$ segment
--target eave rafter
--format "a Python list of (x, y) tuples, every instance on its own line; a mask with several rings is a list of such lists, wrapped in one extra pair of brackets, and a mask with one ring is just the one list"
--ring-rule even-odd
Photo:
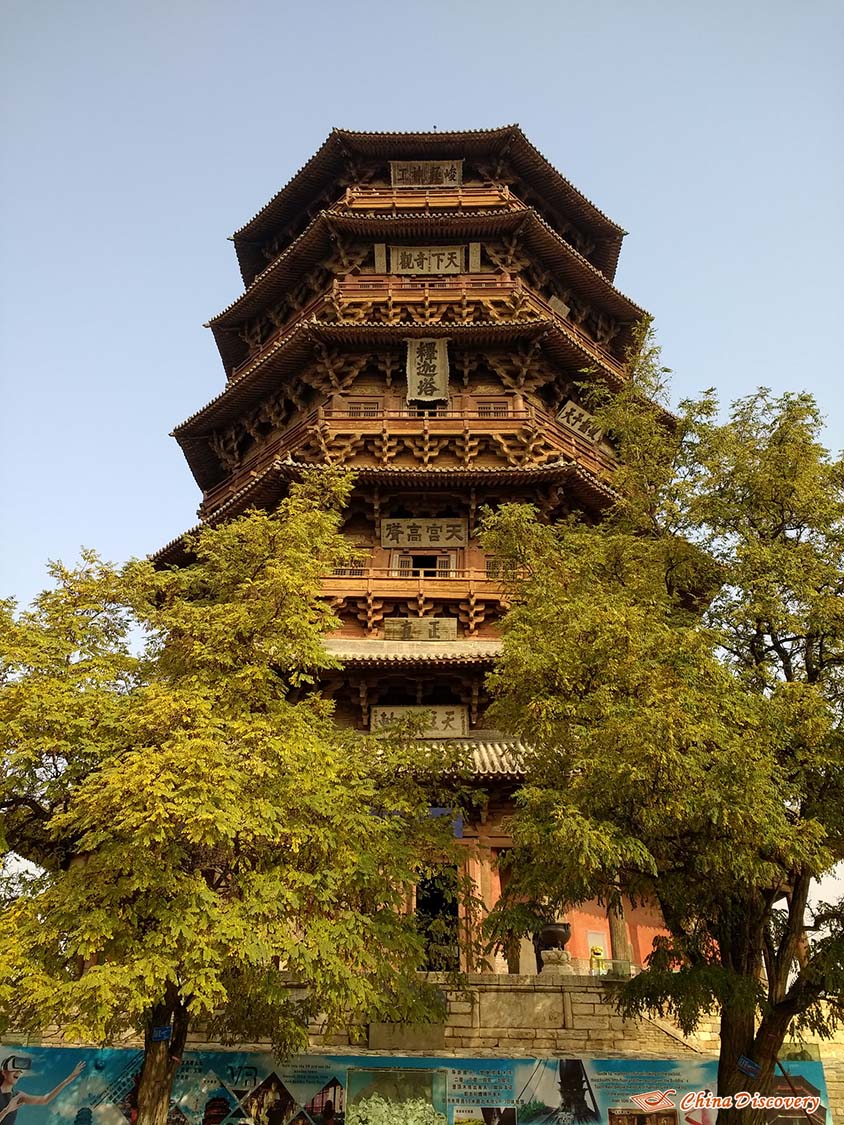
[(295, 241), (257, 276), (244, 293), (209, 321), (226, 371), (231, 371), (249, 355), (248, 324), (254, 318), (269, 314), (275, 303), (284, 300), (295, 309), (306, 304), (309, 279), (315, 289), (328, 287), (331, 277), (342, 277), (356, 271), (363, 258), (350, 258), (347, 247), (355, 241), (388, 242), (398, 239), (440, 240), (451, 239), (487, 241), (503, 237), (519, 244), (540, 269), (590, 300), (600, 312), (628, 324), (639, 320), (646, 312), (609, 282), (606, 277), (530, 208), (450, 214), (361, 215), (329, 210), (321, 212)]
[[(573, 379), (595, 360), (556, 321), (537, 320), (456, 325), (300, 324), (283, 337), (213, 400), (173, 430), (200, 487), (208, 488), (220, 478), (220, 451), (214, 447), (215, 434), (265, 404), (273, 410), (273, 399), (286, 397), (302, 410), (302, 392), (304, 383), (323, 394), (346, 389), (369, 359), (377, 355), (379, 363), (392, 367), (394, 377), (401, 369), (405, 338), (444, 333), (450, 337), (455, 372), (470, 375), (473, 350), (483, 349), (503, 386), (515, 391), (530, 390), (551, 378), (548, 371), (570, 371)], [(596, 376), (614, 387), (621, 383), (619, 371), (595, 366)]]
[[(562, 460), (540, 466), (479, 468), (473, 469), (392, 467), (384, 469), (368, 467), (355, 470), (356, 484), (360, 486), (372, 484), (396, 490), (406, 489), (411, 491), (479, 487), (506, 485), (516, 491), (523, 487), (532, 488), (540, 486), (550, 489), (559, 504), (568, 495), (578, 504), (594, 509), (606, 509), (619, 498), (610, 486), (578, 463)], [(158, 565), (177, 565), (189, 557), (187, 540), (204, 526), (215, 526), (253, 507), (273, 507), (285, 496), (291, 482), (300, 479), (304, 471), (317, 471), (328, 466), (297, 461), (291, 456), (277, 458), (247, 481), (202, 521), (167, 543), (150, 557)]]
[(554, 212), (576, 223), (601, 242), (597, 265), (611, 279), (614, 275), (624, 231), (560, 174), (515, 124), (492, 129), (427, 133), (369, 133), (335, 128), (320, 148), (278, 193), (232, 236), (245, 284), (249, 284), (266, 265), (261, 248), (279, 232), (291, 227), (320, 198), (327, 204), (338, 195), (338, 189), (353, 181), (363, 162), (374, 160), (385, 163), (392, 159), (446, 159), (461, 158), (490, 164), (493, 171), (502, 170), (505, 160)]

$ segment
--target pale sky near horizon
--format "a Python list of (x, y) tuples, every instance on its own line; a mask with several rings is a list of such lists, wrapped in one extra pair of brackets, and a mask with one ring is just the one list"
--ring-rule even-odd
[(74, 559), (83, 543), (116, 562), (154, 550), (193, 524), (200, 494), (169, 431), (220, 391), (225, 377), (210, 333), (201, 324), (239, 295), (239, 275), (229, 235), (257, 211), (318, 148), (333, 125), (362, 130), (481, 128), (516, 122), (553, 164), (627, 231), (616, 284), (654, 314), (678, 399), (713, 384), (726, 402), (761, 385), (814, 392), (828, 420), (827, 444), (844, 447), (840, 354), (843, 163), (841, 148), (844, 6), (836, 0), (684, 3), (679, 0), (454, 1), (303, 4), (212, 0), (81, 0), (0, 0), (5, 34), (0, 52), (2, 99), (2, 264), (0, 270), (3, 477), (0, 593), (28, 601), (43, 584), (46, 558)]

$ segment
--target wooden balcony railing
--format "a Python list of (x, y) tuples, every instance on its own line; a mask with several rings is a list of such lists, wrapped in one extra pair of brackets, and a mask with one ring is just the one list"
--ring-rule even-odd
[(598, 445), (558, 422), (550, 413), (529, 405), (519, 409), (511, 408), (507, 413), (487, 412), (476, 403), (459, 409), (439, 408), (431, 412), (412, 407), (391, 408), (374, 396), (366, 404), (366, 412), (352, 411), (350, 404), (337, 397), (331, 404), (311, 410), (291, 426), (249, 450), (234, 473), (205, 494), (201, 510), (206, 513), (215, 509), (250, 478), (259, 475), (277, 458), (297, 451), (321, 429), (327, 439), (333, 436), (379, 434), (386, 430), (393, 437), (425, 435), (445, 437), (469, 434), (488, 436), (498, 433), (512, 439), (524, 431), (542, 436), (562, 457), (576, 462), (605, 480), (611, 479), (616, 467), (613, 457)]
[[(523, 422), (535, 419), (541, 412), (530, 406), (518, 409), (513, 408), (503, 413), (489, 412), (475, 405), (458, 408), (434, 406), (427, 408), (412, 406), (397, 406), (385, 404), (375, 396), (372, 396), (372, 406), (367, 402), (365, 414), (352, 409), (352, 404), (334, 400), (321, 410), (326, 419), (337, 420), (343, 419), (363, 423), (374, 421), (425, 422), (427, 426), (444, 428), (444, 432), (454, 432), (456, 422), (471, 422), (479, 419), (487, 423), (502, 424), (512, 429), (514, 422)], [(413, 431), (419, 430), (419, 426), (414, 426)], [(362, 401), (361, 397), (357, 397), (356, 402)]]
[(390, 598), (414, 598), (419, 594), (442, 598), (465, 597), (469, 591), (498, 601), (505, 596), (504, 586), (499, 578), (492, 577), (483, 569), (458, 568), (446, 573), (437, 573), (432, 570), (416, 574), (403, 573), (396, 567), (382, 568), (363, 566), (345, 568), (342, 572), (326, 575), (322, 581), (322, 593), (326, 596), (365, 596), (368, 592)]
[(365, 185), (348, 188), (338, 207), (356, 211), (431, 211), (494, 208), (520, 209), (524, 206), (510, 191), (506, 185), (482, 185), (452, 186), (402, 186), (398, 187)]

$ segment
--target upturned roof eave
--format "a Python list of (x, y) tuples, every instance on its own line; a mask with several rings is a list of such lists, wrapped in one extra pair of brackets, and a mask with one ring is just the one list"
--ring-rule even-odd
[(294, 347), (301, 339), (325, 337), (330, 338), (345, 334), (363, 339), (374, 336), (386, 338), (396, 335), (401, 337), (430, 335), (433, 329), (440, 328), (451, 337), (483, 336), (510, 338), (514, 335), (537, 335), (546, 330), (550, 322), (534, 320), (461, 323), (444, 325), (367, 322), (343, 324), (305, 320), (295, 324), (249, 366), (228, 382), (221, 392), (182, 422), (175, 426), (171, 434), (178, 441), (183, 436), (199, 436), (201, 432), (196, 429), (198, 423), (206, 422), (222, 403), (236, 398), (262, 368), (280, 353)]
[(390, 159), (413, 158), (419, 147), (434, 149), (430, 156), (459, 157), (462, 150), (472, 156), (501, 154), (502, 149), (509, 147), (521, 165), (520, 171), (547, 180), (547, 189), (563, 198), (595, 233), (601, 232), (614, 245), (607, 261), (607, 274), (612, 279), (625, 230), (607, 215), (557, 170), (526, 136), (517, 124), (489, 129), (424, 133), (416, 132), (361, 132), (335, 128), (316, 152), (266, 204), (232, 235), (244, 281), (254, 272), (246, 261), (255, 244), (266, 240), (272, 232), (289, 224), (307, 205), (308, 200), (318, 197), (341, 173), (347, 159), (352, 153)]
[[(553, 351), (579, 357), (571, 361), (593, 366), (597, 361), (553, 321), (536, 319), (516, 321), (437, 325), (363, 323), (345, 324), (301, 322), (284, 334), (261, 356), (208, 403), (176, 427), (171, 433), (178, 443), (199, 487), (204, 489), (214, 485), (216, 460), (209, 452), (207, 441), (212, 428), (222, 426), (259, 401), (286, 373), (305, 361), (313, 342), (365, 345), (369, 340), (377, 344), (396, 336), (403, 341), (406, 337), (429, 335), (435, 330), (444, 332), (456, 343), (462, 339), (467, 342), (489, 340), (493, 342), (542, 337)], [(623, 379), (607, 365), (598, 365), (602, 376), (613, 387), (619, 387)]]
[(566, 195), (589, 215), (593, 225), (623, 237), (627, 233), (622, 226), (613, 220), (561, 173), (528, 138), (517, 122), (489, 129), (439, 132), (363, 132), (340, 129), (332, 130), (344, 142), (348, 148), (368, 156), (367, 142), (377, 150), (370, 154), (390, 159), (389, 148), (400, 145), (407, 148), (393, 159), (414, 158), (413, 148), (418, 144), (429, 145), (433, 150), (453, 145), (455, 150), (444, 154), (446, 158), (459, 157), (461, 146), (480, 142), (476, 151), (471, 151), (472, 156), (483, 155), (483, 140), (497, 137), (526, 164), (533, 164), (554, 180)]
[[(404, 481), (416, 485), (423, 480), (430, 485), (446, 487), (469, 480), (488, 483), (498, 480), (514, 483), (547, 479), (571, 484), (578, 495), (604, 507), (618, 500), (618, 493), (576, 462), (562, 459), (548, 464), (522, 467), (482, 467), (471, 469), (425, 469), (392, 467), (386, 468), (370, 467), (354, 470), (357, 480), (385, 479), (394, 484)], [(277, 457), (258, 474), (251, 478), (222, 504), (199, 523), (173, 539), (148, 557), (160, 566), (174, 564), (186, 555), (185, 539), (206, 526), (214, 526), (243, 512), (252, 504), (266, 504), (281, 495), (281, 490), (305, 471), (316, 469), (328, 470), (331, 466), (296, 461), (289, 453), (285, 458)]]
[[(311, 220), (307, 228), (257, 274), (241, 294), (206, 322), (204, 326), (212, 329), (229, 321), (230, 315), (255, 298), (271, 278), (315, 246), (319, 234), (324, 232), (329, 235), (335, 230), (377, 229), (376, 224), (388, 222), (394, 227), (427, 221), (446, 227), (450, 219), (468, 225), (486, 220), (486, 225), (494, 225), (494, 220), (507, 220), (510, 216), (522, 213), (508, 209), (492, 209), (480, 211), (462, 211), (455, 213), (439, 213), (433, 216), (428, 212), (390, 215), (362, 215), (326, 208)], [(240, 324), (244, 318), (255, 314), (257, 310), (241, 312), (241, 318), (233, 322)]]
[(232, 331), (246, 320), (258, 314), (268, 301), (280, 294), (272, 291), (275, 284), (281, 293), (309, 265), (313, 265), (328, 249), (327, 243), (335, 230), (355, 232), (361, 237), (388, 238), (390, 230), (400, 230), (402, 226), (428, 226), (437, 231), (447, 231), (455, 226), (475, 228), (480, 231), (498, 226), (514, 229), (525, 223), (548, 252), (558, 257), (557, 268), (568, 268), (586, 282), (590, 298), (601, 303), (604, 310), (612, 315), (637, 319), (647, 315), (645, 310), (615, 286), (604, 274), (558, 234), (533, 208), (526, 206), (523, 210), (482, 211), (432, 215), (426, 212), (395, 215), (361, 215), (327, 209), (314, 218), (305, 231), (265, 268), (239, 297), (208, 321), (205, 326), (212, 330), (226, 371), (235, 358), (230, 338)]
[[(280, 270), (298, 255), (313, 247), (319, 234), (327, 231), (326, 211), (315, 217), (303, 232), (295, 239), (256, 276), (243, 292), (218, 313), (205, 322), (204, 327), (212, 329), (225, 322), (231, 313), (257, 293), (262, 283), (269, 277)], [(247, 313), (243, 316), (251, 315)]]
[[(561, 482), (566, 480), (579, 486), (581, 495), (589, 494), (594, 502), (606, 505), (617, 500), (617, 493), (594, 474), (575, 461), (560, 457), (557, 462), (540, 466), (527, 466), (520, 470), (509, 467), (490, 467), (485, 475), (483, 468), (475, 470), (443, 469), (408, 470), (408, 475), (415, 473), (414, 484), (421, 478), (455, 482), (462, 475), (470, 476), (476, 474), (478, 479), (492, 479), (506, 477), (510, 481), (545, 471), (558, 477)], [(302, 472), (312, 469), (328, 469), (327, 465), (299, 462), (289, 452), (284, 458), (277, 456), (260, 472), (249, 478), (244, 485), (207, 516), (207, 522), (213, 524), (240, 514), (252, 503), (265, 504), (274, 500), (274, 485), (300, 478)], [(374, 466), (367, 470), (353, 470), (359, 480), (374, 476), (377, 471)], [(389, 468), (383, 471), (397, 479), (401, 469)]]
[[(409, 336), (430, 335), (434, 328), (447, 334), (454, 341), (503, 341), (543, 337), (558, 350), (576, 354), (579, 362), (591, 365), (596, 361), (554, 322), (549, 320), (523, 320), (517, 321), (443, 325), (393, 324), (370, 323), (342, 324), (303, 322), (296, 325), (207, 404), (177, 426), (171, 433), (178, 443), (199, 487), (205, 489), (213, 485), (216, 479), (216, 460), (208, 449), (208, 435), (214, 427), (222, 426), (259, 401), (285, 374), (304, 362), (314, 342), (354, 342), (359, 346), (370, 341), (380, 343), (394, 337), (403, 340)], [(600, 371), (609, 384), (618, 387), (622, 378), (603, 364)]]
[(478, 226), (498, 224), (517, 228), (524, 224), (531, 226), (543, 237), (549, 247), (553, 245), (557, 251), (582, 271), (586, 271), (605, 292), (624, 304), (634, 317), (647, 315), (646, 311), (611, 282), (606, 275), (565, 239), (530, 205), (524, 204), (519, 209), (448, 212), (413, 212), (401, 214), (377, 214), (369, 215), (331, 210), (324, 212), (334, 227), (352, 231), (356, 228), (375, 228), (379, 225), (398, 225), (402, 221), (448, 228), (448, 224), (459, 225), (461, 219), (466, 225), (477, 222)]
[[(391, 159), (387, 147), (398, 150), (392, 159), (413, 158), (413, 152), (406, 149), (418, 144), (444, 150), (452, 146), (470, 145), (471, 156), (483, 155), (483, 141), (498, 139), (505, 144), (520, 146), (523, 152), (546, 169), (574, 199), (594, 215), (595, 223), (623, 237), (627, 233), (623, 227), (613, 220), (561, 173), (527, 137), (518, 123), (485, 129), (426, 132), (404, 131), (358, 131), (334, 127), (319, 148), (293, 175), (282, 188), (230, 237), (234, 240), (249, 238), (261, 222), (273, 215), (271, 221), (275, 226), (280, 221), (274, 216), (282, 210), (285, 200), (295, 188), (305, 185), (309, 179), (319, 177), (319, 168), (333, 157), (341, 162), (351, 152)], [(459, 157), (459, 151), (442, 153), (444, 159)]]

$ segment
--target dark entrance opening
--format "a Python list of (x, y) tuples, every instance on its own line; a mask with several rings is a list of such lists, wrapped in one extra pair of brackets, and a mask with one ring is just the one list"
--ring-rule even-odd
[(434, 576), (437, 571), (437, 555), (412, 555), (412, 570), (413, 576)]
[(416, 910), (417, 924), (424, 937), (426, 954), (425, 970), (440, 972), (459, 970), (458, 915), (458, 875), (456, 867), (450, 866), (419, 880), (416, 891)]

